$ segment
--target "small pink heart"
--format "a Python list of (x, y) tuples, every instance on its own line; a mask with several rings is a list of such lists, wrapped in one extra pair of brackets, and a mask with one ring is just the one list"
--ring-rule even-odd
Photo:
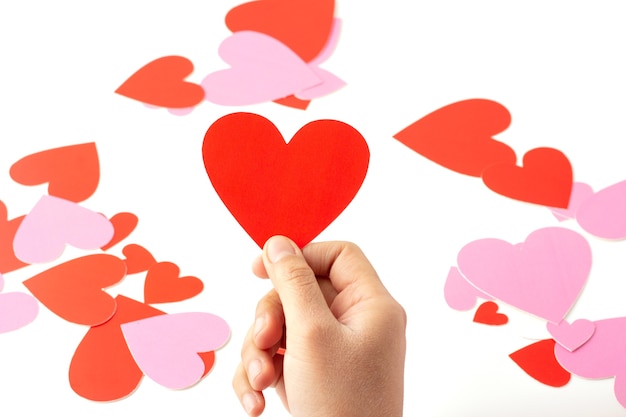
[(626, 238), (626, 180), (612, 185), (597, 192), (583, 202), (580, 206), (576, 213), (576, 219), (580, 226), (586, 231), (595, 236), (608, 239), (621, 239)]
[(460, 311), (466, 311), (472, 309), (476, 304), (477, 298), (481, 298), (487, 300), (492, 300), (492, 297), (482, 292), (468, 282), (462, 275), (456, 267), (451, 267), (444, 286), (444, 296), (447, 303), (451, 308)]
[(282, 98), (322, 83), (322, 81), (299, 56), (279, 41), (265, 34), (251, 31), (241, 31), (235, 33), (223, 41), (219, 48), (219, 55), (232, 68), (214, 72), (205, 77), (201, 84), (205, 92), (205, 99), (218, 105), (246, 105), (267, 102)]
[(577, 182), (573, 184), (573, 186), (568, 207), (565, 209), (552, 207), (550, 209), (552, 213), (560, 222), (568, 219), (572, 219), (576, 217), (576, 212), (583, 202), (594, 194), (593, 189), (588, 184)]
[(589, 320), (583, 319), (579, 319), (570, 324), (564, 320), (557, 324), (551, 323), (547, 323), (547, 329), (556, 342), (571, 352), (572, 352), (584, 345), (593, 335), (595, 331), (595, 324)]
[(45, 194), (21, 223), (14, 237), (13, 246), (16, 257), (23, 262), (33, 264), (53, 261), (61, 256), (67, 244), (82, 249), (88, 250), (97, 249), (107, 244), (112, 238), (114, 234), (114, 228), (111, 222), (104, 216), (81, 206), (74, 202)]
[(0, 333), (4, 333), (16, 330), (29, 324), (35, 319), (38, 313), (39, 307), (37, 300), (29, 294), (18, 292), (0, 293)]
[(122, 332), (135, 361), (144, 374), (163, 386), (173, 389), (182, 389), (192, 386), (202, 378), (205, 370), (205, 364), (198, 354), (215, 350), (224, 345), (230, 336), (230, 328), (222, 318), (208, 313), (194, 312), (161, 315), (127, 323), (121, 325)]

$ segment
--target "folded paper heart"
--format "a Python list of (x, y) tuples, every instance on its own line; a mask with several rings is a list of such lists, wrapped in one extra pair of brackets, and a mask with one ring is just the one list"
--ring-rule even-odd
[(273, 235), (280, 234), (288, 236), (301, 247), (307, 244), (329, 225), (348, 206), (359, 190), (367, 172), (369, 161), (369, 149), (365, 140), (357, 130), (342, 122), (331, 120), (318, 120), (303, 126), (287, 144), (279, 131), (270, 121), (258, 115), (249, 113), (234, 113), (221, 118), (211, 125), (205, 135), (202, 150), (205, 168), (214, 189), (236, 220), (260, 247)]

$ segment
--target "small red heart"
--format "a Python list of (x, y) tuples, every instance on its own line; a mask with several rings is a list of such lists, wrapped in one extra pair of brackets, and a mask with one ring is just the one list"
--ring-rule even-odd
[(568, 159), (561, 151), (550, 148), (538, 148), (528, 151), (523, 158), (523, 166), (519, 167), (513, 163), (502, 163), (494, 164), (486, 168), (482, 175), (482, 179), (486, 186), (497, 193), (518, 200), (553, 207), (564, 208), (568, 206), (573, 185), (573, 176), (571, 164)]
[(105, 251), (113, 246), (118, 243), (129, 235), (136, 227), (138, 223), (138, 217), (132, 213), (122, 212), (116, 214), (109, 219), (113, 225), (114, 229), (114, 234), (111, 240), (105, 245), (101, 249)]
[(194, 71), (193, 63), (186, 58), (179, 56), (165, 56), (152, 61), (141, 68), (128, 78), (115, 92), (119, 94), (146, 104), (173, 109), (174, 108), (188, 108), (197, 105), (204, 99), (205, 93), (201, 86), (184, 80)]
[(141, 246), (136, 244), (129, 244), (122, 249), (122, 253), (125, 255), (126, 273), (128, 275), (137, 273), (147, 271), (158, 262), (156, 260), (150, 252)]
[(25, 157), (14, 163), (10, 169), (10, 175), (13, 180), (23, 185), (33, 186), (48, 183), (48, 194), (57, 197), (76, 202), (80, 202), (91, 196), (96, 190), (100, 176), (98, 155), (95, 143), (88, 143), (45, 150)]
[(567, 384), (571, 378), (571, 374), (560, 365), (557, 360), (554, 351), (556, 342), (552, 339), (545, 339), (529, 345), (509, 355), (512, 360), (523, 370), (530, 376), (536, 380), (546, 385), (554, 387), (561, 387)]
[(206, 132), (202, 151), (206, 171), (217, 193), (235, 218), (261, 248), (269, 237), (278, 234), (287, 235), (301, 247), (308, 243), (323, 230), (347, 207), (358, 191), (365, 177), (369, 162), (369, 147), (359, 132), (347, 124), (332, 120), (318, 120), (303, 126), (287, 144), (279, 131), (270, 121), (256, 114), (244, 113), (234, 113), (218, 119)]
[(190, 298), (200, 293), (203, 289), (203, 282), (199, 279), (193, 276), (179, 277), (179, 268), (176, 264), (169, 262), (160, 262), (151, 266), (146, 276), (144, 288), (144, 300), (146, 304), (152, 304), (174, 302), (185, 300)]
[(508, 163), (515, 164), (516, 158), (514, 150), (504, 143), (494, 140), (493, 136), (505, 130), (510, 125), (511, 117), (507, 109), (499, 103), (483, 99), (470, 99), (445, 106), (427, 115), (396, 134), (393, 137), (419, 154), (447, 168), (465, 175), (480, 177), (486, 168), (496, 163)]
[(233, 32), (249, 30), (266, 34), (281, 42), (298, 55), (304, 62), (310, 62), (322, 51), (330, 35), (333, 23), (335, 7), (335, 0), (259, 0), (242, 4), (230, 10), (225, 17), (226, 26)]
[(21, 268), (29, 264), (23, 262), (16, 257), (13, 246), (13, 240), (20, 225), (25, 216), (20, 216), (11, 220), (7, 220), (8, 215), (6, 206), (0, 200), (0, 273), (4, 274)]
[(498, 312), (499, 307), (496, 302), (490, 301), (486, 301), (479, 306), (476, 311), (473, 320), (474, 322), (483, 324), (492, 325), (503, 325), (508, 323), (508, 317), (504, 314)]
[(122, 280), (126, 274), (126, 265), (122, 260), (114, 256), (106, 254), (96, 254), (77, 258), (56, 266), (22, 282), (34, 296), (50, 310), (62, 318), (70, 322), (92, 326), (103, 323), (112, 317), (116, 309), (115, 300), (102, 289), (112, 286)]

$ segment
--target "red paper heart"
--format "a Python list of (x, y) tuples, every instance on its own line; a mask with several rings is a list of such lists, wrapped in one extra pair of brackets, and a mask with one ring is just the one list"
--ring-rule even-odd
[(110, 218), (110, 220), (114, 227), (114, 234), (111, 240), (105, 245), (101, 249), (105, 251), (113, 246), (118, 243), (129, 235), (134, 230), (138, 223), (138, 217), (132, 213), (122, 212), (116, 214)]
[(493, 139), (493, 136), (503, 131), (510, 125), (511, 117), (507, 109), (498, 103), (493, 101), (482, 99), (471, 99), (454, 103), (441, 108), (427, 115), (396, 134), (393, 137), (419, 154), (451, 170), (471, 176), (480, 177), (486, 168), (497, 163), (506, 163), (515, 164), (516, 160), (515, 152), (507, 145)]
[(201, 86), (184, 80), (192, 73), (194, 68), (191, 61), (181, 56), (165, 56), (148, 63), (137, 71), (122, 84), (115, 92), (126, 97), (151, 105), (168, 108), (188, 108), (197, 105), (204, 99), (205, 93)]
[(126, 273), (126, 265), (122, 260), (114, 256), (106, 254), (96, 254), (77, 258), (56, 266), (22, 282), (38, 300), (54, 313), (70, 322), (92, 326), (103, 323), (111, 318), (116, 309), (116, 302), (103, 289), (116, 284), (123, 279)]
[(156, 260), (150, 252), (141, 246), (136, 244), (129, 244), (122, 249), (122, 253), (125, 255), (126, 273), (128, 275), (137, 273), (147, 271), (158, 262)]
[(217, 193), (235, 218), (261, 248), (269, 237), (278, 234), (287, 235), (301, 247), (308, 243), (323, 230), (346, 208), (358, 191), (365, 177), (369, 162), (369, 150), (366, 142), (359, 132), (345, 123), (331, 120), (318, 120), (303, 126), (287, 144), (277, 128), (268, 120), (256, 114), (244, 113), (234, 113), (218, 119), (206, 132), (202, 151), (206, 171)]
[(188, 299), (200, 293), (203, 289), (203, 282), (199, 279), (193, 276), (179, 277), (179, 268), (176, 264), (169, 262), (160, 262), (151, 266), (146, 276), (144, 287), (144, 301), (148, 304), (175, 302)]
[(556, 342), (552, 339), (545, 339), (529, 345), (509, 355), (512, 360), (523, 370), (530, 376), (536, 380), (546, 385), (554, 387), (561, 387), (567, 384), (571, 378), (571, 374), (562, 367), (558, 362), (554, 352)]
[(57, 197), (76, 202), (80, 202), (91, 196), (96, 190), (100, 176), (98, 155), (95, 143), (88, 143), (51, 149), (29, 155), (14, 163), (10, 170), (10, 175), (13, 180), (23, 185), (33, 186), (48, 183), (48, 194)]
[(508, 323), (508, 317), (504, 314), (498, 312), (499, 306), (494, 301), (488, 301), (481, 304), (477, 309), (474, 316), (473, 321), (477, 323), (485, 324), (490, 325), (503, 325)]
[(335, 0), (260, 0), (241, 4), (228, 12), (225, 19), (227, 27), (233, 32), (249, 30), (266, 34), (282, 42), (306, 62), (310, 62), (322, 51), (330, 35), (334, 17)]
[(4, 274), (21, 268), (28, 265), (17, 258), (13, 248), (13, 241), (16, 233), (21, 223), (25, 216), (21, 216), (10, 220), (7, 220), (8, 215), (6, 206), (0, 200), (0, 273)]
[(550, 148), (537, 148), (529, 151), (523, 156), (523, 166), (519, 167), (513, 163), (501, 163), (492, 165), (486, 168), (482, 175), (483, 181), (488, 188), (502, 195), (518, 200), (552, 207), (567, 208), (570, 198), (573, 182), (572, 168), (568, 159), (561, 151)]

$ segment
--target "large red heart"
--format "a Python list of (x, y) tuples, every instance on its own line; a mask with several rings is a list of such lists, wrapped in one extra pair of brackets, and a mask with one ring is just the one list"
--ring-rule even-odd
[(199, 278), (191, 276), (179, 277), (180, 268), (175, 264), (170, 262), (160, 262), (151, 266), (148, 271), (145, 279), (144, 290), (144, 301), (148, 304), (166, 303), (182, 301), (190, 298), (200, 293), (203, 289), (203, 282)]
[(573, 176), (571, 164), (567, 158), (561, 151), (550, 148), (537, 148), (529, 151), (523, 156), (523, 166), (519, 167), (513, 163), (502, 163), (491, 165), (483, 172), (482, 179), (486, 186), (499, 194), (522, 201), (553, 207), (568, 208), (573, 182)]
[(22, 282), (38, 300), (54, 313), (70, 322), (92, 326), (103, 323), (111, 318), (115, 312), (116, 306), (115, 300), (102, 289), (112, 286), (122, 280), (126, 273), (126, 265), (122, 260), (114, 256), (106, 254), (96, 254), (74, 259), (54, 267)]
[(514, 150), (504, 143), (494, 140), (493, 136), (503, 131), (510, 125), (511, 117), (507, 109), (496, 102), (484, 99), (470, 99), (445, 106), (425, 116), (396, 134), (395, 138), (419, 154), (451, 170), (471, 176), (480, 177), (486, 168), (497, 163), (504, 163), (515, 164), (516, 158)]
[(115, 92), (126, 97), (151, 105), (168, 108), (188, 108), (197, 105), (204, 99), (205, 93), (201, 86), (184, 80), (194, 71), (193, 63), (186, 58), (179, 56), (166, 56), (157, 59), (145, 65), (128, 78)]
[(6, 206), (0, 200), (0, 273), (4, 274), (21, 268), (29, 264), (23, 262), (16, 257), (13, 247), (13, 240), (20, 225), (25, 216), (20, 216), (10, 220), (6, 219), (8, 215)]
[(225, 19), (227, 27), (233, 32), (249, 30), (266, 34), (281, 42), (292, 50), (305, 62), (310, 62), (322, 51), (330, 35), (333, 23), (335, 7), (335, 0), (258, 0), (239, 5), (228, 12)]
[(86, 199), (94, 193), (97, 187), (100, 175), (98, 153), (94, 142), (45, 150), (25, 157), (14, 163), (10, 169), (10, 175), (13, 180), (21, 184), (30, 186), (48, 183), (48, 191), (49, 195), (76, 202), (80, 202)]
[(202, 149), (205, 168), (216, 191), (233, 216), (260, 247), (273, 235), (280, 234), (288, 236), (302, 247), (308, 243), (331, 223), (350, 203), (358, 191), (365, 177), (369, 162), (369, 149), (362, 135), (352, 127), (342, 122), (330, 120), (318, 120), (303, 126), (287, 144), (277, 128), (268, 120), (259, 115), (247, 113), (233, 113), (217, 120), (206, 132)]
[(555, 341), (552, 339), (546, 339), (533, 343), (510, 354), (509, 357), (523, 370), (530, 376), (536, 380), (546, 385), (554, 387), (561, 387), (567, 384), (571, 378), (571, 374), (560, 365), (555, 356)]

